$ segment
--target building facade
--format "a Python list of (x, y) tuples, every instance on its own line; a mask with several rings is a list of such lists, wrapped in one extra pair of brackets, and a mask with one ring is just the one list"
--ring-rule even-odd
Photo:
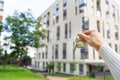
[[(38, 18), (44, 26), (42, 27), (47, 30), (46, 36), (47, 34), (47, 39), (42, 41), (42, 42), (47, 44), (47, 47), (44, 47), (37, 49), (35, 56), (35, 69), (38, 70), (45, 70), (47, 69), (47, 65), (52, 62), (54, 65), (54, 72), (69, 74), (77, 75), (81, 74), (82, 75), (87, 75), (87, 72), (90, 72), (95, 71), (95, 65), (102, 65), (105, 63), (104, 62), (95, 49), (94, 49), (86, 44), (85, 43), (83, 48), (77, 48), (75, 54), (73, 51), (75, 41), (77, 34), (89, 29), (94, 29), (98, 30), (99, 33), (100, 31), (100, 36), (103, 37), (104, 41), (112, 47), (116, 52), (120, 53), (120, 10), (117, 4), (114, 0), (56, 0), (56, 2), (51, 6), (40, 16)], [(75, 67), (76, 67), (75, 71), (73, 71), (73, 63), (75, 63)], [(60, 69), (57, 68), (58, 63), (59, 63)]]

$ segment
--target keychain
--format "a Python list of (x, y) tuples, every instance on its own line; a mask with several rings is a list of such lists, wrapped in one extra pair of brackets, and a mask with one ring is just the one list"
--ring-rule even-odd
[(81, 39), (77, 37), (75, 41), (75, 46), (73, 50), (74, 54), (76, 50), (76, 48), (83, 48), (84, 47), (84, 43), (80, 40)]

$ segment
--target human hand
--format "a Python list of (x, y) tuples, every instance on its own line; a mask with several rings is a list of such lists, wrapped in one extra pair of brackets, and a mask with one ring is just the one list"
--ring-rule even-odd
[(93, 47), (98, 51), (100, 47), (103, 43), (103, 42), (98, 33), (96, 30), (87, 30), (82, 33), (78, 34), (79, 37), (82, 42), (87, 43), (91, 46)]

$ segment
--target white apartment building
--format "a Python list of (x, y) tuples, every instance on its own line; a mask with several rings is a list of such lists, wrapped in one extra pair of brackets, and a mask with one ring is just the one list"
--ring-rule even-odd
[[(101, 36), (107, 44), (109, 44), (116, 52), (120, 53), (120, 10), (117, 3), (113, 0), (56, 0), (56, 2), (52, 5), (41, 15), (38, 18), (44, 26), (43, 26), (47, 31), (47, 39), (43, 41), (43, 42), (47, 44), (47, 47), (45, 47), (37, 49), (35, 56), (35, 69), (38, 70), (46, 70), (47, 65), (51, 62), (54, 63), (54, 72), (62, 73), (67, 74), (79, 75), (79, 74), (83, 75), (87, 75), (87, 72), (90, 72), (95, 71), (96, 65), (104, 65), (104, 62), (99, 55), (96, 50), (86, 44), (84, 48), (77, 48), (76, 52), (75, 53), (73, 52), (74, 44), (77, 34), (89, 29), (93, 29), (93, 28), (99, 31)], [(72, 65), (73, 61), (76, 65), (76, 70), (74, 71), (72, 71)], [(61, 67), (61, 68), (59, 71), (56, 66), (58, 62), (60, 63)]]

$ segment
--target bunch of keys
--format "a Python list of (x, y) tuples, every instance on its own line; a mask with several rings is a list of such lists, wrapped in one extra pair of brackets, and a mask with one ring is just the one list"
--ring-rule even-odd
[(75, 41), (75, 46), (73, 50), (74, 54), (76, 50), (76, 48), (83, 48), (84, 47), (84, 43), (80, 40), (81, 39), (77, 37)]

